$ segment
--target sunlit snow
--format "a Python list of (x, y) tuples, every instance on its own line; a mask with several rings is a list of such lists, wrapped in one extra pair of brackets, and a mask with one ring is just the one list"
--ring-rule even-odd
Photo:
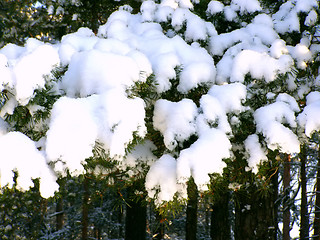
[[(93, 156), (92, 149), (99, 143), (111, 157), (120, 161), (122, 170), (130, 167), (142, 172), (137, 164), (141, 161), (151, 167), (145, 182), (149, 197), (155, 197), (158, 189), (157, 203), (172, 200), (176, 192), (186, 195), (185, 183), (191, 175), (200, 189), (206, 191), (210, 173), (221, 173), (226, 165), (224, 159), (231, 157), (233, 131), (232, 127), (238, 123), (238, 115), (245, 111), (252, 111), (256, 132), (248, 135), (244, 143), (249, 168), (256, 173), (260, 162), (266, 160), (266, 147), (272, 150), (278, 149), (286, 153), (297, 153), (301, 149), (296, 130), (302, 130), (308, 137), (320, 128), (319, 92), (309, 93), (305, 109), (300, 109), (294, 97), (284, 93), (268, 98), (271, 103), (252, 110), (245, 103), (250, 86), (246, 86), (245, 80), (248, 75), (253, 79), (267, 83), (274, 82), (279, 74), (291, 73), (294, 67), (305, 69), (315, 53), (320, 51), (316, 46), (310, 46), (307, 38), (293, 46), (286, 45), (279, 35), (299, 30), (299, 12), (307, 13), (306, 23), (311, 26), (318, 15), (313, 9), (317, 4), (316, 0), (291, 0), (283, 4), (277, 13), (271, 16), (261, 12), (261, 7), (258, 0), (233, 0), (227, 6), (218, 1), (210, 1), (206, 13), (212, 17), (223, 13), (228, 21), (236, 21), (240, 14), (257, 13), (252, 21), (233, 31), (219, 34), (211, 22), (206, 22), (192, 12), (194, 2), (165, 0), (160, 3), (144, 0), (140, 14), (132, 14), (126, 6), (111, 14), (106, 24), (101, 25), (96, 35), (89, 28), (80, 28), (77, 32), (66, 35), (56, 44), (45, 44), (31, 37), (22, 48), (11, 43), (0, 49), (0, 90), (8, 90), (8, 99), (0, 111), (0, 158), (1, 186), (13, 184), (13, 170), (19, 170), (18, 186), (25, 190), (32, 186), (32, 178), (40, 178), (40, 189), (43, 197), (51, 197), (58, 188), (55, 181), (58, 174), (64, 174), (68, 170), (75, 175), (85, 172), (83, 165), (86, 158)], [(49, 120), (42, 122), (49, 130), (38, 144), (22, 133), (18, 132), (4, 120), (13, 113), (17, 106), (26, 106), (32, 115), (39, 107), (31, 104), (35, 89), (42, 89), (50, 72), (59, 64), (69, 66), (53, 91), (63, 95), (54, 103)], [(174, 79), (178, 81), (176, 92), (182, 96), (202, 85), (208, 87), (208, 91), (196, 100), (183, 98), (176, 102), (161, 98), (152, 101), (152, 123), (146, 123), (146, 107), (150, 107), (142, 98), (130, 95), (127, 90), (144, 81), (153, 74), (156, 92), (159, 96), (172, 88)], [(134, 147), (129, 154), (126, 149), (136, 136), (142, 139), (147, 136), (147, 124), (162, 135), (165, 150), (158, 160), (152, 152), (157, 147), (148, 139)], [(289, 90), (295, 90), (297, 86), (293, 74), (285, 81)], [(302, 97), (309, 92), (310, 86), (300, 87), (297, 96)], [(161, 23), (170, 23), (173, 28), (164, 32)], [(192, 141), (188, 146), (184, 145), (191, 137)], [(209, 44), (206, 48), (201, 46), (205, 43)], [(137, 173), (131, 170), (131, 176)]]

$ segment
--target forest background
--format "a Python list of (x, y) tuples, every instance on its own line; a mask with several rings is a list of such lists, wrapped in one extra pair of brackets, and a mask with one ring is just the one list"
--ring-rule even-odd
[(319, 2), (315, 0), (274, 1), (270, 0), (180, 1), (38, 0), (5, 0), (0, 2), (0, 181), (1, 185), (0, 206), (0, 239), (217, 239), (320, 239), (320, 152), (319, 148), (320, 110), (320, 75), (320, 16)]

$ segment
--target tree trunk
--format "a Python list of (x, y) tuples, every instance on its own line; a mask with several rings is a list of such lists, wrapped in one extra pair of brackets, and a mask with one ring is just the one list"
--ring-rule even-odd
[(83, 184), (84, 191), (82, 207), (82, 240), (87, 240), (88, 238), (88, 210), (89, 192), (89, 186), (88, 179), (85, 175), (84, 177)]
[[(144, 201), (144, 196), (140, 197), (139, 196), (135, 196), (135, 192), (137, 189), (134, 185), (127, 188), (127, 196), (128, 196), (126, 208), (125, 231), (125, 240), (145, 240), (146, 238), (146, 215), (147, 217), (146, 204), (142, 201)], [(138, 198), (136, 199), (133, 198)]]
[(244, 194), (238, 193), (237, 194), (237, 203), (235, 209), (235, 240), (238, 240), (255, 239), (254, 228), (255, 225), (257, 220), (255, 214), (251, 209), (252, 203), (258, 204), (254, 199), (253, 195), (249, 196), (250, 192)]
[(212, 240), (226, 240), (231, 239), (231, 228), (229, 216), (229, 207), (230, 195), (227, 189), (226, 188), (226, 193), (220, 196), (220, 198), (218, 199), (213, 203), (211, 217), (211, 222), (210, 235)]
[(316, 189), (316, 194), (315, 209), (314, 228), (313, 239), (320, 240), (320, 147), (319, 145), (318, 154), (318, 159), (317, 170)]
[(301, 240), (305, 239), (309, 239), (309, 219), (308, 215), (307, 194), (307, 189), (306, 168), (306, 160), (307, 156), (306, 149), (306, 144), (301, 147), (300, 155), (301, 169), (300, 175), (301, 187), (301, 201), (300, 212), (301, 216), (300, 231), (300, 238)]
[(238, 196), (238, 200), (240, 197), (240, 202), (236, 205), (235, 214), (236, 212), (235, 223), (235, 240), (257, 240), (261, 239), (270, 240), (276, 240), (277, 225), (276, 216), (277, 216), (275, 202), (275, 193), (265, 193), (264, 192), (265, 196), (260, 196), (258, 191), (247, 195)]
[(277, 211), (278, 207), (276, 203), (278, 192), (278, 171), (277, 162), (270, 157), (270, 161), (264, 163), (263, 170), (265, 172), (264, 176), (266, 180), (264, 189), (257, 187), (254, 178), (250, 177), (250, 182), (246, 183), (246, 187), (235, 192), (235, 240), (258, 240), (262, 239), (267, 240), (277, 240)]
[(62, 196), (59, 196), (57, 200), (56, 209), (56, 229), (57, 231), (62, 229), (64, 224), (64, 220), (63, 205), (63, 200)]
[(284, 163), (284, 167), (283, 186), (284, 191), (283, 212), (283, 240), (290, 240), (290, 202), (289, 204), (290, 198), (290, 177), (291, 179), (290, 172), (290, 167), (291, 157), (288, 153), (287, 155), (285, 155)]
[(193, 178), (191, 177), (188, 182), (187, 191), (188, 195), (188, 199), (186, 213), (186, 240), (195, 240), (197, 239), (196, 234), (197, 236), (197, 220), (198, 200), (198, 190)]

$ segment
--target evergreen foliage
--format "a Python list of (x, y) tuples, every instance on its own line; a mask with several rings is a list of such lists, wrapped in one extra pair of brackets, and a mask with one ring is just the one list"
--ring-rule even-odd
[[(168, 89), (160, 91), (156, 73), (140, 72), (140, 78), (124, 91), (129, 100), (142, 99), (144, 104), (146, 130), (143, 137), (138, 130), (132, 132), (132, 139), (125, 146), (124, 159), (130, 158), (138, 146), (151, 142), (155, 147), (151, 149), (155, 159), (135, 159), (135, 165), (126, 165), (114, 156), (97, 140), (92, 148), (92, 156), (82, 160), (83, 170), (79, 175), (69, 172), (59, 172), (57, 181), (60, 187), (53, 197), (45, 199), (40, 196), (40, 179), (33, 179), (34, 186), (27, 191), (19, 189), (17, 181), (20, 172), (14, 172), (14, 186), (1, 186), (0, 203), (0, 239), (162, 239), (166, 238), (207, 239), (283, 239), (288, 238), (290, 230), (300, 228), (300, 238), (316, 237), (320, 233), (318, 220), (320, 203), (319, 186), (320, 143), (318, 131), (308, 137), (302, 126), (294, 125), (286, 114), (279, 112), (275, 121), (295, 136), (303, 148), (300, 154), (289, 155), (289, 151), (279, 143), (270, 142), (272, 137), (262, 129), (257, 116), (257, 111), (280, 102), (291, 110), (294, 122), (307, 106), (308, 93), (319, 91), (320, 49), (320, 5), (311, 9), (318, 15), (313, 25), (307, 22), (310, 11), (297, 11), (299, 19), (299, 29), (277, 33), (283, 44), (294, 54), (302, 45), (307, 49), (315, 48), (314, 55), (307, 59), (292, 58), (293, 65), (289, 71), (283, 71), (279, 68), (274, 69), (276, 77), (271, 80), (266, 76), (249, 69), (243, 78), (243, 82), (236, 80), (246, 89), (246, 98), (241, 100), (241, 110), (231, 110), (225, 114), (231, 130), (226, 135), (231, 145), (230, 156), (222, 159), (225, 166), (221, 174), (211, 173), (207, 191), (198, 188), (193, 166), (190, 167), (190, 175), (186, 183), (178, 183), (179, 188), (187, 190), (175, 193), (173, 199), (159, 203), (156, 199), (161, 193), (161, 186), (156, 186), (153, 198), (148, 194), (145, 184), (147, 174), (153, 162), (168, 154), (177, 162), (182, 152), (194, 146), (201, 137), (200, 131), (195, 131), (183, 140), (177, 140), (171, 149), (166, 145), (164, 133), (155, 127), (155, 105), (160, 99), (175, 104), (188, 98), (196, 107), (196, 115), (204, 114), (202, 102), (204, 96), (209, 96), (211, 87), (235, 84), (231, 76), (205, 82), (201, 82), (186, 92), (180, 89), (184, 71), (188, 67), (180, 63), (174, 68), (174, 78), (169, 78)], [(111, 14), (119, 9), (142, 18), (151, 3), (146, 1), (72, 0), (61, 1), (41, 0), (36, 2), (28, 0), (9, 1), (0, 2), (0, 49), (8, 43), (24, 45), (29, 38), (36, 38), (44, 42), (57, 43), (67, 34), (75, 32), (82, 27), (88, 27), (94, 32), (94, 37), (105, 40), (99, 32), (99, 27), (107, 22)], [(251, 33), (250, 26), (257, 18), (269, 14), (273, 19), (285, 4), (292, 4), (290, 12), (298, 1), (284, 1), (260, 0), (261, 10), (248, 11), (236, 6), (236, 1), (218, 1), (226, 8), (212, 13), (207, 5), (215, 1), (193, 1), (193, 8), (181, 7), (184, 18), (180, 25), (174, 25), (174, 10), (164, 19), (154, 17), (144, 21), (158, 26), (168, 39), (182, 39), (188, 47), (204, 49), (209, 54), (218, 68), (225, 61), (238, 57), (241, 51), (253, 51), (259, 44), (267, 50), (263, 54), (271, 54), (272, 43), (262, 43), (256, 33)], [(49, 121), (54, 104), (62, 97), (70, 96), (60, 88), (70, 66), (56, 66), (50, 75), (44, 76), (45, 86), (34, 89), (33, 97), (25, 104), (14, 101), (15, 107), (0, 117), (0, 124), (8, 124), (7, 130), (23, 133), (36, 143), (37, 150), (46, 151), (42, 142), (49, 129)], [(247, 141), (253, 134), (257, 139), (257, 143), (264, 152), (266, 158), (258, 164), (256, 169), (250, 165)], [(227, 36), (245, 28), (248, 39), (233, 40), (217, 51), (212, 39), (217, 36)], [(0, 112), (15, 99), (15, 89), (9, 84), (3, 84), (0, 94)], [(199, 18), (207, 27), (206, 37), (191, 37), (188, 31), (190, 21)], [(217, 117), (213, 120), (206, 119), (206, 131), (219, 129), (222, 120)], [(52, 169), (63, 160), (49, 163)], [(293, 102), (298, 104), (298, 110), (293, 110)], [(82, 95), (77, 93), (73, 99), (80, 99)], [(285, 229), (280, 229), (279, 223), (286, 225)], [(116, 123), (111, 130), (116, 132)], [(189, 123), (198, 120), (194, 117)], [(286, 180), (285, 173), (291, 176)], [(187, 19), (186, 15), (196, 17)], [(87, 97), (98, 95), (91, 93)], [(303, 195), (299, 198), (301, 188)], [(286, 161), (290, 155), (291, 161)]]

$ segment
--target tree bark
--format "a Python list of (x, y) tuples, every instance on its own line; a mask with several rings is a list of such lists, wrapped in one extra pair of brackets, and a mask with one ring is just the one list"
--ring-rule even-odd
[(191, 177), (188, 182), (187, 190), (188, 196), (187, 206), (186, 213), (186, 240), (195, 240), (197, 239), (196, 234), (197, 236), (197, 220), (198, 200), (198, 190), (193, 178)]
[(285, 155), (284, 164), (284, 168), (283, 185), (284, 193), (283, 210), (283, 240), (290, 240), (290, 203), (289, 205), (290, 197), (290, 180), (291, 176), (290, 175), (290, 168), (291, 156), (288, 154)]
[(315, 209), (314, 228), (313, 239), (320, 240), (320, 146), (319, 144), (318, 155), (317, 173), (316, 186), (316, 192)]
[(300, 212), (301, 216), (300, 229), (300, 239), (309, 239), (309, 218), (308, 214), (307, 195), (307, 188), (306, 167), (306, 160), (307, 156), (306, 149), (306, 144), (301, 147), (300, 155), (301, 169), (300, 175), (301, 187), (301, 201)]
[[(135, 196), (135, 190), (138, 190), (137, 189), (134, 185), (127, 188), (127, 196), (128, 196), (126, 208), (125, 231), (125, 240), (145, 240), (146, 238), (146, 218), (147, 214), (146, 205), (143, 201), (144, 200), (144, 196)], [(136, 199), (133, 198), (138, 198)]]
[(235, 223), (235, 240), (257, 240), (261, 239), (270, 240), (277, 240), (276, 236), (277, 228), (275, 198), (274, 199), (275, 194), (271, 193), (272, 194), (266, 193), (266, 196), (259, 196), (258, 192), (246, 195), (238, 196), (238, 199), (241, 198), (239, 203), (236, 205), (235, 214), (236, 212)]
[(62, 196), (59, 196), (57, 200), (56, 209), (56, 229), (57, 231), (62, 229), (64, 224), (64, 220), (63, 205), (63, 200)]
[(88, 238), (88, 210), (89, 192), (89, 186), (88, 179), (85, 175), (84, 177), (83, 184), (84, 193), (83, 197), (82, 210), (82, 240), (87, 240)]
[(227, 189), (226, 190), (226, 194), (222, 194), (213, 204), (212, 209), (211, 218), (210, 235), (212, 240), (226, 240), (231, 239), (231, 228), (229, 216), (229, 207), (230, 195)]
[(257, 186), (253, 177), (251, 181), (247, 183), (245, 189), (241, 189), (235, 192), (235, 240), (258, 240), (262, 239), (267, 240), (277, 240), (277, 211), (278, 207), (277, 203), (278, 189), (278, 170), (277, 163), (274, 159), (270, 159), (263, 167), (265, 174), (264, 176), (266, 180), (265, 184), (268, 184), (262, 189)]

